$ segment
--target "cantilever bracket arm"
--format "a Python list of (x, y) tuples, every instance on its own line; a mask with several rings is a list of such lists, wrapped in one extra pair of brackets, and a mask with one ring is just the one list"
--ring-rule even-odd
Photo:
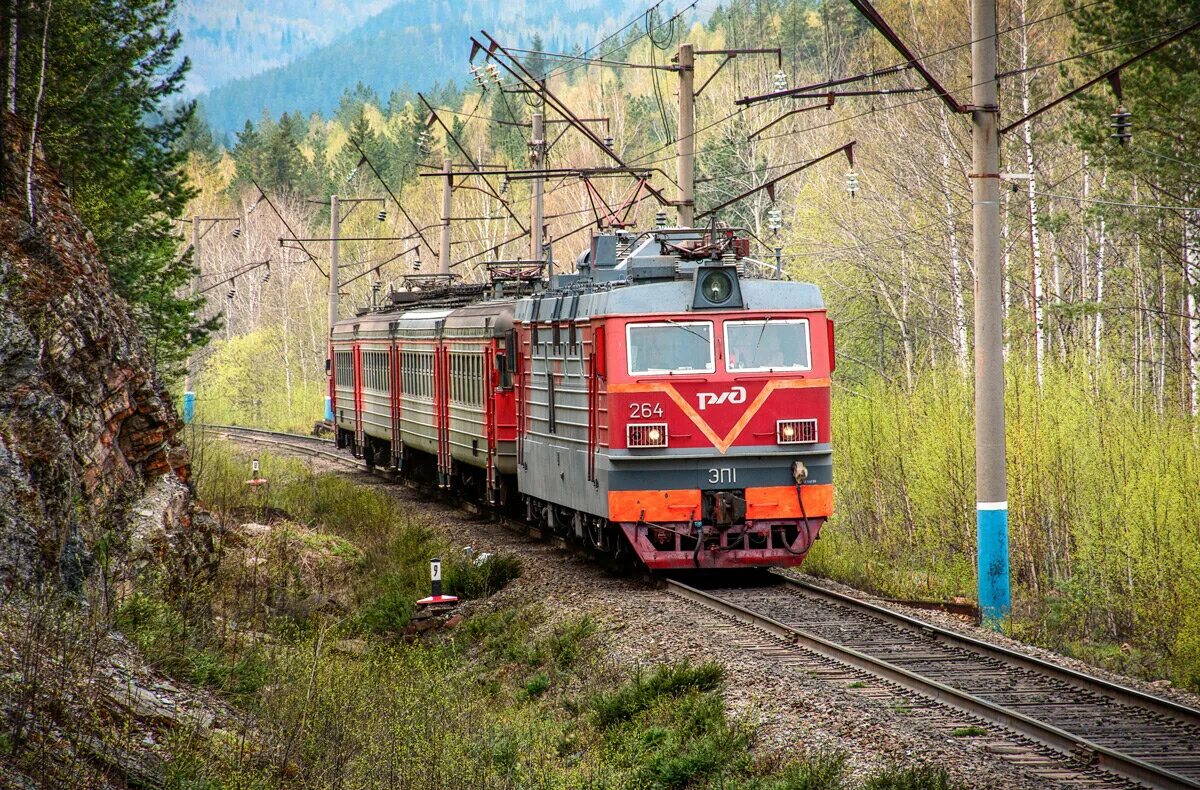
[(852, 140), (846, 144), (813, 159), (803, 163), (785, 173), (746, 191), (706, 211), (700, 213), (695, 216), (696, 221), (711, 215), (732, 204), (763, 190), (773, 190), (776, 184), (791, 176), (838, 154), (845, 152), (848, 158), (853, 162), (853, 150), (856, 140)]
[[(1023, 124), (1054, 107), (1105, 80), (1112, 80), (1114, 90), (1120, 98), (1121, 94), (1119, 76), (1121, 70), (1169, 45), (1200, 28), (1200, 20), (1188, 26), (1140, 53), (1131, 57), (1037, 109), (1000, 129), (999, 134), (1004, 134)], [(998, 77), (1007, 77), (1020, 72), (1007, 72)]]
[(774, 126), (786, 119), (795, 115), (812, 110), (824, 108), (831, 111), (835, 101), (835, 97), (833, 93), (829, 93), (825, 104), (817, 104), (794, 109), (785, 113), (749, 135), (746, 141), (752, 141)]
[(949, 92), (918, 59), (915, 55), (868, 0), (848, 0), (892, 46), (920, 75), (929, 87), (938, 95), (951, 111), (957, 114), (969, 113), (969, 108), (959, 102)]

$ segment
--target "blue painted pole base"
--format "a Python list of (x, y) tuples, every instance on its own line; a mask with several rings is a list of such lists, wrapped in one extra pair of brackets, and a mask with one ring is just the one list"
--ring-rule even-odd
[(334, 417), (331, 400), (331, 396), (325, 396), (325, 410), (324, 419), (329, 422), (333, 421)]
[(182, 416), (184, 424), (189, 424), (194, 420), (195, 402), (195, 392), (185, 392), (183, 396), (183, 401)]
[(1011, 608), (1008, 521), (1007, 502), (988, 503), (980, 502), (977, 506), (977, 536), (978, 600), (983, 623), (998, 630), (1004, 620), (1009, 616)]

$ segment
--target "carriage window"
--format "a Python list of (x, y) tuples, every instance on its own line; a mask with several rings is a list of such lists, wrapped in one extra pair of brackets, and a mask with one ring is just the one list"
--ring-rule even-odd
[(390, 392), (390, 366), (387, 352), (381, 351), (364, 351), (362, 355), (363, 359), (363, 386), (365, 390), (370, 390), (386, 394)]
[(339, 351), (335, 353), (335, 380), (336, 386), (352, 388), (354, 384), (353, 366), (351, 352), (347, 351)]
[(769, 319), (750, 321), (726, 321), (724, 326), (726, 367), (729, 372), (805, 371), (811, 369), (808, 323), (805, 319)]
[(711, 322), (669, 322), (648, 324), (628, 324), (627, 331), (628, 370), (632, 374), (709, 373), (715, 372), (713, 349), (713, 326)]

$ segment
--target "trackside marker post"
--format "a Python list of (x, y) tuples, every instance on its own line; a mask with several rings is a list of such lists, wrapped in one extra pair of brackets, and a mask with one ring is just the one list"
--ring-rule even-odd
[(447, 595), (442, 595), (442, 566), (440, 558), (433, 558), (431, 561), (431, 596), (417, 601), (417, 605), (425, 606), (435, 604), (454, 603), (459, 600), (457, 596)]
[(261, 467), (258, 459), (252, 459), (252, 474), (251, 479), (247, 481), (247, 486), (248, 485), (255, 489), (266, 485), (268, 481), (264, 478), (261, 477)]

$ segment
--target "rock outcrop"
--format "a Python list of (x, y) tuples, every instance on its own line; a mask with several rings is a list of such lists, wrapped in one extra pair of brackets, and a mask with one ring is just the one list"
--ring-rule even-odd
[[(127, 533), (127, 513), (147, 482), (170, 472), (186, 480), (188, 460), (175, 441), (181, 425), (166, 391), (157, 379), (143, 338), (136, 328), (130, 306), (113, 292), (106, 268), (91, 237), (71, 205), (65, 189), (45, 163), (35, 160), (33, 190), (38, 222), (31, 224), (26, 208), (24, 175), (15, 165), (23, 162), (16, 135), (7, 135), (0, 213), (0, 592), (25, 590), (48, 585), (78, 590), (89, 573), (94, 547), (103, 535)], [(10, 115), (6, 125), (10, 131), (18, 126)]]

